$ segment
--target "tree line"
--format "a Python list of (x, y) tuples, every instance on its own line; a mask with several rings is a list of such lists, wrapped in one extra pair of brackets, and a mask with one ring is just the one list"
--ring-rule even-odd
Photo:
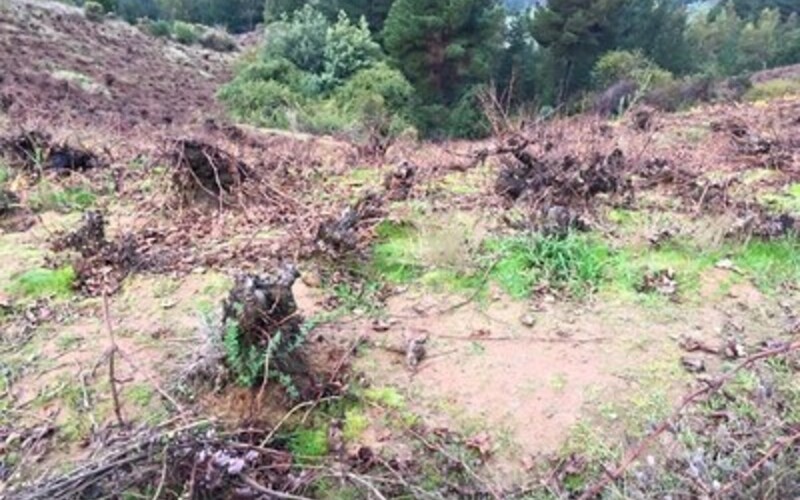
[[(232, 31), (244, 31), (265, 23), (265, 46), (220, 94), (240, 118), (276, 126), (297, 126), (311, 130), (347, 129), (355, 120), (386, 128), (411, 125), (423, 134), (473, 137), (486, 134), (489, 126), (478, 108), (480, 99), (490, 90), (506, 107), (544, 109), (574, 105), (589, 92), (599, 92), (621, 81), (632, 82), (637, 88), (654, 90), (678, 85), (693, 78), (721, 78), (800, 61), (800, 3), (796, 0), (732, 0), (696, 2), (683, 0), (161, 0), (103, 0), (107, 8), (130, 20), (141, 17), (176, 19), (212, 25), (223, 25)], [(346, 95), (357, 100), (334, 110)]]

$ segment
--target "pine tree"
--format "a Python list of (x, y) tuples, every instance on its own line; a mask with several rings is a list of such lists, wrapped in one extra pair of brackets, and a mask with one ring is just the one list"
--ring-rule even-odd
[(558, 102), (563, 102), (573, 90), (588, 86), (592, 67), (602, 53), (613, 48), (614, 32), (614, 22), (623, 0), (551, 0), (546, 7), (537, 12), (533, 22), (532, 31), (534, 37), (546, 49), (558, 79)]
[(457, 101), (471, 84), (488, 81), (491, 74), (495, 57), (502, 43), (504, 12), (497, 0), (396, 0), (393, 4), (385, 23), (383, 38), (385, 47), (407, 77), (426, 101), (449, 105)]

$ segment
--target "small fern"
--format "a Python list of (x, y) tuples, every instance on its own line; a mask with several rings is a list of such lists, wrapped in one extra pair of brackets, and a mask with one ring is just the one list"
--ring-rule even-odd
[(255, 386), (260, 380), (263, 374), (264, 362), (264, 357), (255, 346), (245, 346), (242, 341), (238, 322), (234, 321), (227, 321), (224, 326), (223, 342), (225, 347), (226, 359), (230, 368), (236, 376), (237, 382), (241, 385), (251, 387)]

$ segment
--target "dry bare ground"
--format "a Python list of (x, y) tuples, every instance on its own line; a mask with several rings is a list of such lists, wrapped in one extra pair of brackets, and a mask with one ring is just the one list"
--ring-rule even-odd
[[(638, 108), (613, 121), (587, 116), (552, 120), (477, 143), (397, 143), (380, 159), (359, 157), (359, 147), (334, 138), (261, 130), (230, 123), (221, 114), (213, 93), (229, 74), (232, 57), (156, 40), (119, 21), (87, 22), (79, 10), (52, 3), (15, 0), (0, 5), (0, 167), (0, 450), (1, 491), (9, 498), (179, 497), (348, 498), (793, 497), (800, 493), (800, 391), (798, 387), (800, 159), (800, 100), (791, 97), (767, 102), (705, 106), (669, 115)], [(290, 332), (300, 349), (236, 366), (236, 351), (246, 340), (271, 352), (283, 349)], [(230, 317), (240, 331), (258, 333), (230, 344)], [(267, 384), (256, 375), (266, 363)]]

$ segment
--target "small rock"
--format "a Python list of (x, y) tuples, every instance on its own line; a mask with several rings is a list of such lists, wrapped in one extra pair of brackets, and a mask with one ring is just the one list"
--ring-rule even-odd
[(525, 314), (521, 319), (520, 317), (520, 322), (525, 326), (529, 328), (531, 328), (535, 326), (536, 322), (536, 318), (533, 314), (527, 313), (529, 314)]
[(176, 300), (172, 299), (166, 299), (161, 301), (160, 305), (162, 309), (170, 309), (174, 308), (177, 304), (178, 303)]
[(700, 373), (705, 372), (706, 369), (705, 362), (701, 359), (685, 356), (680, 359), (682, 365), (688, 372), (693, 373)]

